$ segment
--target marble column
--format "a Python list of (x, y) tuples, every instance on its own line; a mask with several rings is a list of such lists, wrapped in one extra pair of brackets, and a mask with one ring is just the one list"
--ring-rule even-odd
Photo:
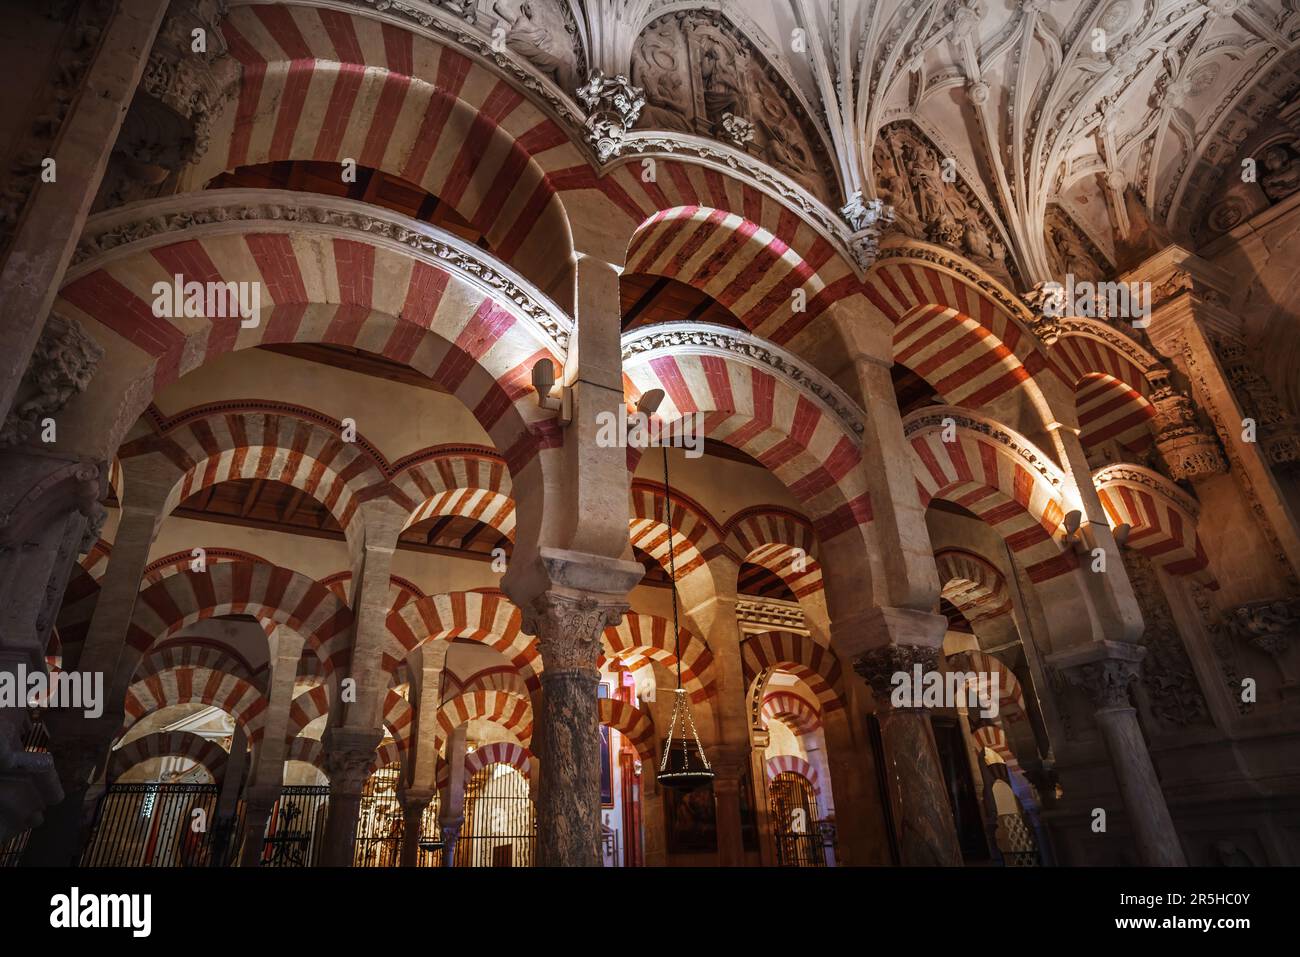
[(1061, 672), (1072, 685), (1083, 690), (1096, 708), (1095, 717), (1109, 754), (1128, 821), (1131, 825), (1139, 862), (1145, 866), (1186, 866), (1186, 860), (1153, 764), (1139, 725), (1136, 710), (1130, 702), (1128, 687), (1139, 678), (1141, 660), (1145, 654), (1145, 647), (1124, 643), (1107, 642), (1051, 656), (1048, 661)]
[(419, 847), (422, 836), (422, 824), (424, 814), (436, 791), (431, 788), (405, 788), (398, 793), (403, 813), (403, 834), (400, 855), (400, 867), (418, 867)]
[(643, 764), (641, 797), (642, 805), (642, 817), (644, 832), (644, 864), (649, 867), (662, 867), (667, 865), (666, 828), (664, 801), (664, 792), (655, 779), (653, 768), (647, 769)]
[(589, 596), (549, 591), (535, 598), (525, 613), (525, 630), (536, 634), (543, 664), (541, 680), (543, 695), (535, 735), (544, 762), (537, 800), (538, 864), (542, 866), (600, 866), (599, 728), (597, 699), (598, 667), (603, 629), (618, 624), (627, 604), (603, 602)]
[(0, 416), (15, 408), (20, 381), (34, 350), (100, 184), (124, 118), (136, 91), (169, 0), (137, 0), (119, 3), (100, 40), (79, 92), (75, 89), (60, 90), (72, 102), (51, 149), (57, 179), (52, 183), (37, 182), (0, 272), (0, 288), (6, 291), (0, 303)]
[(835, 799), (836, 861), (843, 866), (877, 866), (892, 864), (889, 833), (872, 745), (868, 735), (868, 717), (858, 703), (853, 688), (848, 688), (846, 708), (823, 715), (823, 725), (830, 782)]
[(323, 740), (324, 752), (323, 768), (330, 780), (330, 795), (321, 858), (322, 866), (349, 867), (353, 865), (362, 792), (382, 736), (382, 730), (332, 727), (326, 730)]
[(882, 736), (885, 763), (884, 774), (893, 813), (902, 863), (906, 866), (960, 866), (963, 860), (929, 715), (920, 707), (894, 707), (890, 702), (893, 675), (898, 672), (911, 672), (918, 663), (926, 673), (938, 670), (938, 647), (925, 645), (889, 644), (864, 653), (854, 660), (854, 670), (872, 687)]
[(248, 764), (249, 753), (246, 735), (241, 725), (236, 723), (232, 734), (231, 745), (220, 787), (215, 811), (213, 866), (225, 866), (233, 861), (240, 848), (241, 833), (237, 833), (237, 808)]

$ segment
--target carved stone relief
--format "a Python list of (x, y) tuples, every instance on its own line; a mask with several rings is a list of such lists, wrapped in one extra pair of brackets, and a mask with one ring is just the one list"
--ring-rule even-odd
[(959, 177), (945, 176), (940, 152), (911, 122), (899, 121), (883, 128), (872, 152), (878, 197), (893, 207), (896, 229), (911, 237), (951, 248), (980, 266), (1005, 285), (1018, 286), (1015, 268), (999, 230), (974, 193)]
[(1050, 255), (1057, 273), (1057, 281), (1064, 282), (1066, 275), (1072, 274), (1077, 281), (1098, 281), (1105, 277), (1109, 271), (1105, 257), (1059, 206), (1052, 205), (1048, 208), (1045, 220), (1045, 231)]
[(102, 348), (73, 320), (51, 315), (40, 336), (8, 416), (0, 428), (0, 447), (7, 447), (27, 441), (39, 432), (42, 420), (60, 411), (71, 397), (85, 389), (104, 354)]
[(1142, 641), (1147, 649), (1140, 675), (1143, 700), (1151, 716), (1166, 728), (1178, 728), (1211, 723), (1208, 708), (1158, 578), (1149, 560), (1131, 549), (1120, 551), (1142, 613), (1145, 629)]
[(1272, 387), (1259, 370), (1259, 363), (1253, 358), (1240, 340), (1219, 338), (1213, 344), (1236, 397), (1246, 415), (1255, 420), (1258, 429), (1257, 438), (1270, 464), (1276, 468), (1282, 467), (1293, 469), (1300, 464), (1300, 422), (1284, 409)]
[(576, 24), (566, 4), (550, 0), (494, 0), (490, 11), (498, 18), (495, 26), (505, 30), (505, 47), (525, 60), (567, 92), (573, 90), (586, 71), (584, 58)]
[(757, 156), (825, 202), (835, 178), (814, 127), (778, 72), (736, 27), (716, 11), (681, 11), (658, 18), (641, 33), (632, 53), (631, 83), (644, 89), (647, 102), (636, 127), (643, 129), (668, 130), (711, 137)]

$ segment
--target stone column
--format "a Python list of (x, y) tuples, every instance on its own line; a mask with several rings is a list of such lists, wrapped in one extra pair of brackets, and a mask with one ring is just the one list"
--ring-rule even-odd
[(326, 730), (323, 740), (324, 750), (324, 769), (330, 780), (330, 795), (321, 858), (321, 865), (348, 867), (353, 865), (361, 795), (383, 733), (378, 729), (362, 729), (331, 727)]
[(771, 866), (775, 864), (773, 843), (771, 839), (772, 825), (766, 786), (766, 762), (765, 751), (769, 744), (769, 732), (765, 729), (751, 728), (751, 741), (748, 756), (756, 828), (761, 866)]
[(644, 833), (644, 864), (649, 867), (662, 867), (667, 865), (666, 827), (663, 790), (656, 781), (653, 768), (643, 765), (641, 798)]
[(857, 689), (846, 688), (846, 707), (823, 716), (823, 731), (826, 742), (828, 771), (835, 801), (836, 861), (843, 866), (878, 866), (892, 863), (887, 820), (882, 803), (875, 758), (867, 727), (868, 717), (857, 699), (867, 692), (855, 693)]
[(137, 0), (117, 4), (79, 90), (65, 90), (72, 105), (60, 128), (51, 157), (55, 162), (55, 182), (37, 182), (0, 273), (0, 288), (6, 291), (0, 306), (0, 416), (13, 409), (23, 372), (34, 350), (96, 193), (125, 115), (140, 82), (148, 56), (169, 0)]
[(542, 866), (600, 866), (599, 728), (597, 699), (598, 667), (603, 629), (618, 624), (627, 606), (622, 602), (602, 602), (588, 595), (549, 591), (534, 599), (525, 614), (525, 631), (536, 632), (543, 665), (541, 680), (543, 696), (535, 734), (544, 764), (537, 798), (538, 864)]
[(403, 835), (400, 856), (400, 865), (404, 867), (413, 867), (418, 866), (419, 846), (422, 835), (422, 821), (424, 813), (436, 792), (433, 788), (404, 788), (398, 794), (403, 810)]
[(216, 806), (214, 829), (216, 833), (212, 858), (214, 866), (226, 866), (239, 851), (242, 833), (237, 833), (237, 806), (245, 774), (249, 754), (246, 736), (241, 725), (236, 723), (232, 733), (231, 748), (227, 759)]
[(444, 844), (442, 863), (444, 867), (454, 867), (456, 847), (464, 820), (464, 796), (467, 725), (459, 725), (450, 735), (445, 748), (448, 776), (446, 791), (440, 808), (439, 821), (440, 834)]
[(300, 632), (277, 624), (268, 636), (270, 661), (269, 683), (266, 692), (268, 701), (262, 741), (258, 749), (246, 796), (245, 825), (241, 856), (241, 866), (256, 866), (260, 863), (267, 820), (283, 786), (284, 767), (289, 747), (287, 736), (298, 668), (306, 638)]
[[(853, 658), (853, 668), (872, 689), (883, 741), (884, 773), (904, 866), (961, 866), (962, 860), (954, 820), (928, 714), (920, 707), (896, 707), (890, 702), (895, 672), (911, 673), (917, 664), (925, 672), (938, 672), (939, 651), (948, 621), (940, 616), (906, 610), (881, 608), (856, 624), (874, 645)], [(838, 637), (843, 628), (833, 625)]]
[(1139, 726), (1136, 711), (1129, 700), (1128, 685), (1138, 679), (1145, 648), (1130, 644), (1106, 642), (1098, 645), (1050, 656), (1049, 662), (1061, 671), (1071, 684), (1084, 690), (1096, 708), (1095, 716), (1111, 760), (1128, 820), (1131, 824), (1140, 863), (1145, 866), (1186, 866), (1186, 861), (1150, 756)]
[(743, 772), (748, 759), (748, 745), (714, 746), (711, 762), (715, 774), (713, 782), (717, 836), (718, 865), (723, 866), (743, 866), (745, 862), (741, 808), (741, 789), (743, 785)]

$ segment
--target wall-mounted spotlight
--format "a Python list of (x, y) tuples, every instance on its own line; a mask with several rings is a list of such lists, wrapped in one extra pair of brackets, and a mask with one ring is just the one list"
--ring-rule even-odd
[(1117, 546), (1121, 548), (1125, 546), (1131, 532), (1132, 528), (1129, 523), (1122, 523), (1113, 529), (1113, 537)]
[(556, 380), (554, 363), (548, 358), (541, 358), (533, 366), (531, 371), (532, 383), (537, 392), (537, 401), (541, 408), (559, 413), (557, 418), (561, 426), (568, 425), (572, 418), (572, 396), (570, 387), (560, 386), (560, 397), (554, 397), (550, 395)]
[(654, 415), (660, 405), (665, 397), (665, 392), (661, 389), (652, 389), (643, 393), (637, 403), (636, 409), (637, 413), (644, 415), (648, 418)]
[(1063, 523), (1066, 534), (1064, 539), (1068, 542), (1074, 542), (1078, 541), (1078, 535), (1082, 521), (1082, 511), (1077, 509), (1069, 511), (1064, 517)]

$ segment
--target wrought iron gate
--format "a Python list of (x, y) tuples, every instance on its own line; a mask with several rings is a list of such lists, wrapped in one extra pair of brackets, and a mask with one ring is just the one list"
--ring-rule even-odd
[(329, 786), (284, 786), (268, 819), (260, 865), (267, 867), (309, 867), (317, 864), (323, 840), (329, 796)]
[(92, 836), (81, 858), (81, 866), (191, 867), (224, 866), (230, 862), (229, 848), (214, 843), (219, 788), (214, 784), (166, 784), (132, 783), (109, 785), (100, 803)]
[(363, 789), (358, 820), (354, 867), (388, 867), (400, 865), (403, 825), (403, 812), (397, 793), (400, 765), (393, 764), (375, 771), (367, 780)]
[(817, 805), (811, 783), (797, 772), (786, 771), (777, 775), (769, 784), (769, 803), (777, 865), (789, 867), (826, 867), (824, 828), (817, 818)]
[(528, 782), (519, 771), (504, 764), (493, 764), (477, 772), (465, 786), (464, 821), (455, 853), (455, 867), (528, 867), (532, 865), (536, 830), (534, 807), (530, 799)]
[[(17, 833), (0, 845), (0, 868), (18, 866), (31, 835), (31, 829)], [(23, 739), (23, 748), (24, 752), (47, 753), (48, 732), (38, 713), (34, 713), (29, 727)]]

